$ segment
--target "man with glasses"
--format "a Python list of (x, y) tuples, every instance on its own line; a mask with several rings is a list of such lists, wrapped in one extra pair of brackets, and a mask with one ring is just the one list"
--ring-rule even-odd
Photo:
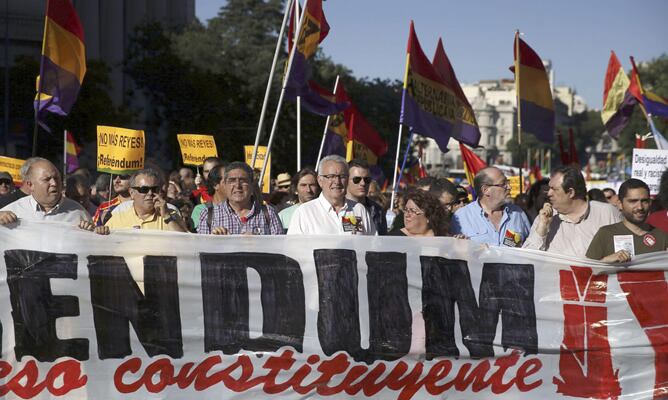
[(144, 169), (134, 173), (129, 180), (129, 193), (132, 200), (132, 206), (124, 210), (115, 212), (107, 222), (105, 226), (111, 229), (118, 229), (127, 228), (187, 232), (186, 226), (179, 213), (168, 208), (166, 201), (160, 193), (162, 184), (160, 174), (152, 169)]
[(568, 166), (562, 166), (552, 172), (547, 193), (548, 201), (540, 211), (531, 228), (531, 233), (522, 247), (526, 248), (547, 251), (575, 257), (585, 257), (588, 248), (594, 236), (602, 226), (618, 223), (622, 220), (621, 213), (613, 206), (607, 203), (586, 200), (586, 186), (584, 178), (579, 168)]
[(620, 201), (619, 197), (613, 188), (606, 188), (602, 190), (606, 199), (608, 203), (612, 204), (614, 206), (619, 207), (620, 205)]
[(322, 234), (345, 235), (359, 234), (366, 235), (376, 235), (376, 228), (367, 210), (362, 204), (346, 198), (346, 192), (349, 176), (348, 165), (343, 157), (336, 155), (331, 155), (323, 158), (319, 164), (318, 173), (318, 182), (322, 190), (319, 197), (300, 206), (293, 215), (289, 225), (288, 234)]
[(509, 182), (500, 169), (493, 167), (481, 169), (474, 179), (474, 189), (478, 195), (478, 199), (455, 212), (452, 221), (451, 234), (462, 234), (476, 242), (497, 246), (521, 247), (530, 232), (530, 226), (527, 216), (519, 207), (509, 202), (510, 188)]
[(366, 208), (374, 224), (379, 235), (387, 235), (387, 222), (383, 208), (377, 203), (369, 198), (368, 195), (372, 179), (369, 164), (363, 160), (352, 160), (348, 163), (349, 173), (349, 177), (347, 187), (346, 198), (361, 204)]
[(131, 201), (132, 199), (130, 195), (130, 175), (114, 175), (113, 178), (113, 191), (117, 195), (111, 200), (103, 203), (99, 205), (93, 217), (93, 223), (97, 226), (104, 226), (106, 222), (110, 219), (113, 211), (118, 205), (124, 202)]
[[(248, 165), (242, 162), (232, 162), (224, 168), (223, 181), (227, 200), (210, 209), (204, 209), (200, 215), (199, 229), (198, 233), (222, 235), (233, 234), (256, 235), (278, 235), (283, 234), (283, 229), (277, 214), (271, 206), (262, 204), (261, 199), (255, 195), (253, 171)], [(209, 220), (208, 215), (209, 211), (214, 212)], [(207, 220), (211, 221), (210, 228)]]
[(0, 173), (0, 199), (8, 195), (15, 190), (13, 180), (11, 176), (8, 172), (2, 171)]

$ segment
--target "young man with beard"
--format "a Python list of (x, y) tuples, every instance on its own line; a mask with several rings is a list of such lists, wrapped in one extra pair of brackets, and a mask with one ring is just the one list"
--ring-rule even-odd
[(624, 218), (622, 222), (601, 227), (592, 240), (586, 253), (586, 257), (607, 262), (628, 262), (636, 255), (662, 251), (668, 249), (668, 234), (651, 226), (646, 222), (651, 202), (649, 188), (644, 182), (637, 179), (629, 179), (622, 184), (619, 190), (620, 209)]
[(130, 175), (115, 175), (113, 178), (113, 191), (117, 195), (111, 200), (103, 203), (99, 205), (93, 217), (93, 223), (97, 226), (104, 226), (107, 221), (111, 218), (112, 212), (119, 204), (132, 200), (129, 190), (130, 190)]
[(294, 213), (299, 206), (317, 197), (320, 193), (320, 188), (317, 182), (317, 173), (312, 169), (308, 167), (305, 167), (296, 174), (292, 179), (291, 187), (293, 192), (296, 194), (298, 202), (295, 204), (279, 212), (278, 215), (285, 230), (289, 229), (290, 222)]

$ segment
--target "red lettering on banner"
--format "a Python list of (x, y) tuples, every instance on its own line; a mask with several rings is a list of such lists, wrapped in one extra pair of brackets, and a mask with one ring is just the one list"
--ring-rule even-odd
[(639, 271), (637, 272), (621, 272), (617, 274), (617, 278), (629, 304), (631, 309), (648, 338), (655, 352), (655, 381), (653, 399), (663, 399), (668, 397), (668, 311), (668, 284), (663, 271)]
[[(55, 364), (47, 373), (44, 381), (38, 383), (39, 375), (39, 370), (35, 361), (30, 359), (17, 374), (10, 378), (8, 382), (4, 385), (0, 385), (0, 396), (5, 396), (11, 392), (24, 399), (31, 399), (37, 396), (46, 388), (48, 392), (55, 396), (61, 396), (86, 385), (87, 381), (87, 376), (81, 374), (81, 367), (79, 362), (75, 360), (66, 360)], [(0, 379), (8, 377), (11, 373), (13, 369), (11, 364), (4, 361), (0, 361)], [(61, 382), (61, 386), (57, 387), (55, 382)]]
[[(250, 379), (255, 371), (249, 355), (240, 355), (227, 367), (210, 375), (212, 369), (221, 367), (222, 361), (220, 356), (209, 357), (196, 366), (190, 362), (183, 365), (177, 372), (168, 358), (153, 361), (141, 372), (141, 359), (136, 357), (127, 360), (118, 367), (114, 375), (114, 384), (120, 393), (133, 393), (143, 386), (151, 393), (159, 393), (169, 386), (176, 385), (182, 389), (194, 385), (195, 390), (200, 391), (220, 383), (232, 391), (241, 392), (260, 386), (266, 394), (276, 394), (291, 390), (303, 395), (314, 393), (324, 396), (344, 392), (349, 395), (363, 394), (368, 397), (373, 396), (385, 389), (399, 392), (397, 399), (408, 400), (423, 388), (432, 395), (438, 395), (450, 389), (478, 392), (491, 387), (491, 391), (496, 394), (504, 393), (516, 385), (518, 390), (525, 392), (540, 386), (541, 380), (529, 383), (524, 381), (543, 366), (539, 359), (529, 359), (519, 366), (515, 375), (505, 382), (509, 368), (516, 366), (520, 358), (518, 350), (497, 359), (492, 367), (490, 360), (483, 360), (475, 364), (470, 362), (461, 364), (455, 378), (440, 385), (436, 384), (448, 378), (453, 368), (451, 360), (442, 360), (433, 365), (423, 378), (424, 364), (419, 361), (412, 366), (403, 361), (392, 364), (379, 362), (372, 367), (365, 365), (354, 365), (349, 369), (351, 363), (347, 355), (342, 353), (324, 361), (317, 355), (310, 355), (304, 364), (295, 370), (287, 381), (281, 383), (275, 382), (280, 371), (290, 371), (296, 362), (293, 351), (286, 350), (281, 355), (269, 357), (262, 367), (267, 373)], [(332, 379), (344, 374), (343, 379), (337, 386), (327, 386)], [(307, 385), (303, 382), (316, 371), (320, 374)], [(494, 368), (490, 376), (486, 380), (487, 375)], [(389, 373), (381, 379), (390, 367)]]
[[(572, 304), (564, 304), (564, 337), (560, 351), (559, 366), (559, 377), (554, 377), (553, 382), (557, 387), (557, 392), (574, 397), (604, 399), (615, 398), (622, 392), (618, 380), (618, 371), (613, 371), (607, 327), (607, 308), (603, 306)], [(582, 303), (605, 303), (607, 288), (607, 275), (593, 275), (591, 268), (572, 266), (570, 271), (559, 271), (561, 296), (564, 301), (574, 301)]]

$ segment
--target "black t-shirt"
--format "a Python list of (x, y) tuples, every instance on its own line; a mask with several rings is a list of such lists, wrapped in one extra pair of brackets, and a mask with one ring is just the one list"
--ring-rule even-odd
[(15, 190), (15, 191), (11, 193), (4, 196), (0, 196), (0, 209), (1, 209), (19, 199), (23, 197), (27, 196), (23, 191), (19, 190)]

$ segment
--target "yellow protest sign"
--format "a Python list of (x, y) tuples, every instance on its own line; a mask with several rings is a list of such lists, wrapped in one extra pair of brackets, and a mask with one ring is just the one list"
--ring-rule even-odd
[(12, 177), (13, 183), (21, 183), (20, 169), (23, 164), (25, 160), (8, 157), (4, 156), (0, 156), (0, 171), (4, 171), (9, 173)]
[(182, 155), (183, 163), (185, 165), (199, 166), (203, 164), (204, 160), (209, 157), (218, 157), (217, 150), (214, 137), (210, 135), (188, 134), (178, 134), (177, 139), (179, 143)]
[(520, 194), (520, 177), (518, 176), (510, 176), (507, 178), (510, 185), (510, 190), (511, 188), (510, 194), (511, 198), (515, 198), (516, 196)]
[[(256, 157), (254, 170), (256, 171), (256, 177), (259, 177), (260, 173), (262, 169), (267, 150), (267, 146), (258, 146), (257, 155)], [(263, 180), (262, 185), (262, 193), (270, 193), (271, 162), (271, 156), (269, 156), (267, 162), (268, 163)], [(251, 145), (244, 146), (245, 158), (246, 162), (249, 166), (251, 165), (252, 157), (254, 147), (255, 146)]]
[(128, 174), (144, 168), (145, 146), (144, 131), (106, 126), (97, 126), (97, 171), (113, 174)]

